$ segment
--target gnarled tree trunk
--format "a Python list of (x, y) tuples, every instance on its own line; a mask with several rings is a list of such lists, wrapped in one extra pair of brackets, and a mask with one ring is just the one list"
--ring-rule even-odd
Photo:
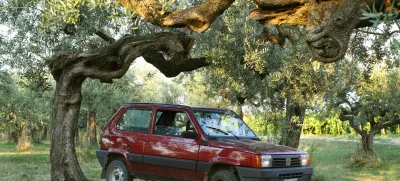
[[(369, 155), (374, 153), (373, 148), (373, 140), (376, 132), (384, 128), (390, 127), (395, 125), (400, 124), (400, 117), (396, 116), (392, 117), (386, 117), (386, 110), (380, 110), (382, 111), (379, 115), (375, 115), (371, 112), (367, 112), (362, 109), (364, 109), (361, 104), (357, 102), (353, 105), (348, 100), (343, 101), (348, 105), (350, 109), (342, 108), (339, 117), (340, 121), (349, 121), (351, 127), (355, 130), (357, 134), (361, 135), (361, 141), (362, 149), (365, 154)], [(369, 131), (363, 128), (364, 125), (356, 122), (355, 119), (361, 113), (359, 112), (364, 112), (367, 117), (366, 122), (370, 123), (370, 129)], [(378, 122), (373, 118), (377, 116), (382, 116), (383, 118)]]
[(82, 84), (85, 79), (86, 78), (79, 75), (76, 75), (72, 68), (69, 67), (58, 76), (54, 76), (56, 80), (56, 86), (52, 124), (52, 136), (50, 153), (51, 169), (51, 180), (72, 180), (76, 181), (80, 180), (83, 181), (88, 180), (84, 175), (81, 169), (80, 169), (75, 150), (75, 138), (80, 108), (82, 99), (81, 90)]
[(83, 181), (87, 180), (79, 166), (75, 151), (75, 138), (82, 97), (81, 89), (83, 83), (86, 78), (90, 78), (99, 79), (103, 82), (112, 82), (113, 79), (121, 78), (126, 72), (132, 63), (137, 57), (142, 56), (150, 63), (156, 67), (165, 75), (170, 77), (175, 76), (184, 71), (191, 71), (195, 69), (209, 65), (204, 58), (188, 58), (188, 54), (194, 40), (184, 34), (159, 33), (159, 34), (144, 36), (128, 36), (124, 37), (112, 44), (96, 49), (78, 53), (63, 53), (55, 55), (50, 61), (50, 65), (51, 72), (56, 82), (56, 88), (53, 109), (50, 158), (51, 164), (51, 180)]
[(305, 108), (294, 102), (292, 102), (291, 98), (287, 98), (286, 107), (286, 121), (284, 126), (283, 127), (281, 140), (280, 140), (279, 144), (289, 146), (295, 148), (299, 146), (300, 137), (301, 135), (302, 125), (304, 121), (305, 113)]
[(365, 154), (372, 154), (373, 152), (373, 141), (375, 133), (375, 131), (373, 130), (369, 131), (371, 132), (363, 131), (363, 133), (361, 135), (362, 139), (361, 137), (362, 149)]

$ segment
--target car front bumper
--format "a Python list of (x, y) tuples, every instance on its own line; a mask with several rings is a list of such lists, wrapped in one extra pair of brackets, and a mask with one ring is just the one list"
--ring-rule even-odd
[(298, 167), (276, 168), (257, 168), (243, 167), (237, 166), (236, 168), (240, 177), (240, 181), (310, 181), (313, 173), (313, 170), (311, 166), (302, 167)]

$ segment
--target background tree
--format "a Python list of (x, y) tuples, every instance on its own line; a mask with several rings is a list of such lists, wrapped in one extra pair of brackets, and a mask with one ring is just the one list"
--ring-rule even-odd
[[(342, 105), (339, 118), (343, 121), (349, 121), (350, 126), (354, 129), (357, 134), (361, 135), (362, 149), (364, 153), (369, 154), (373, 153), (373, 138), (380, 130), (394, 125), (399, 124), (398, 115), (398, 110), (397, 105), (399, 101), (397, 98), (399, 93), (398, 86), (399, 77), (398, 72), (399, 63), (398, 58), (398, 51), (394, 50), (392, 44), (388, 42), (389, 38), (383, 34), (378, 34), (370, 33), (369, 37), (364, 35), (370, 31), (364, 31), (355, 34), (354, 40), (351, 47), (353, 53), (349, 60), (341, 62), (337, 67), (337, 72), (340, 72), (336, 86), (332, 91), (335, 92), (336, 101), (334, 101), (336, 105)], [(372, 45), (368, 46), (364, 41), (373, 41)]]
[(7, 132), (8, 138), (9, 140), (17, 143), (17, 150), (29, 150), (31, 145), (32, 140), (37, 142), (42, 140), (42, 139), (47, 133), (46, 127), (49, 122), (50, 117), (48, 116), (50, 112), (50, 99), (51, 95), (50, 92), (43, 92), (39, 95), (36, 90), (32, 90), (28, 87), (24, 86), (21, 82), (25, 82), (30, 80), (24, 80), (18, 79), (19, 77), (14, 76), (14, 78), (6, 72), (1, 71), (1, 77), (2, 83), (0, 93), (2, 96), (0, 109), (1, 131)]

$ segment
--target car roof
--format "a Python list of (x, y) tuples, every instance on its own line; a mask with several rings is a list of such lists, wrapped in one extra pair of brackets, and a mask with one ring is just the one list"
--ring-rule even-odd
[(127, 103), (123, 105), (126, 106), (153, 106), (162, 107), (179, 108), (187, 108), (198, 111), (228, 111), (228, 109), (219, 108), (215, 108), (199, 107), (195, 107), (184, 105), (177, 104), (173, 104), (155, 103)]

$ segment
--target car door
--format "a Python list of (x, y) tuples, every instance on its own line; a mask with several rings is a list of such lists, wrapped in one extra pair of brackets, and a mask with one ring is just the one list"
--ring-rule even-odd
[(119, 134), (115, 144), (119, 145), (119, 149), (126, 153), (126, 156), (129, 162), (127, 165), (129, 172), (138, 173), (145, 173), (145, 168), (143, 162), (143, 157), (145, 142), (147, 138), (149, 131), (150, 123), (152, 115), (152, 108), (140, 108), (128, 107), (123, 114), (116, 125), (116, 129)]
[(147, 141), (145, 145), (145, 157), (144, 155), (145, 170), (146, 174), (174, 178), (190, 180), (197, 180), (196, 167), (199, 145), (196, 140), (196, 138), (183, 138), (181, 134), (185, 131), (194, 132), (193, 125), (187, 113), (184, 109), (167, 109), (157, 109), (154, 120), (153, 125), (152, 133), (148, 135)]

